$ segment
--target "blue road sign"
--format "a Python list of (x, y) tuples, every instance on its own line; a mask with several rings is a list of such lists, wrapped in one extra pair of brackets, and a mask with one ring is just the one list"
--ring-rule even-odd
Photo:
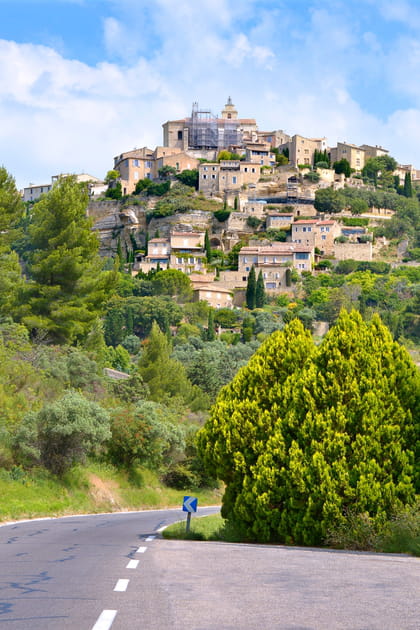
[(196, 497), (184, 496), (182, 510), (186, 512), (196, 512), (197, 510), (197, 506), (198, 500)]

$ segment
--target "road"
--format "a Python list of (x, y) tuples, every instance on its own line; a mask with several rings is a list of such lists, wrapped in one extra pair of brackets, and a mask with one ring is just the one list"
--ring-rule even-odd
[[(264, 545), (244, 545), (163, 540), (156, 533), (161, 526), (186, 517), (180, 510), (167, 510), (48, 519), (0, 526), (0, 629), (15, 630), (222, 630), (420, 630), (419, 594), (420, 560), (406, 556), (343, 552)], [(203, 508), (201, 514), (215, 512), (216, 508)]]

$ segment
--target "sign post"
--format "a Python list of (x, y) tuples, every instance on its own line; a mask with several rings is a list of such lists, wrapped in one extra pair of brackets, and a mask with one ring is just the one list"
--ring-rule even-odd
[(184, 496), (182, 510), (187, 512), (186, 530), (187, 534), (190, 530), (191, 516), (192, 513), (197, 511), (197, 506), (198, 500), (196, 497)]

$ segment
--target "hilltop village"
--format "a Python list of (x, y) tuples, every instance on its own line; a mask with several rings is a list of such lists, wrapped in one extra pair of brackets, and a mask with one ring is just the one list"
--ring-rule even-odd
[[(406, 257), (407, 243), (393, 250), (379, 228), (395, 216), (395, 206), (390, 191), (404, 196), (407, 186), (411, 196), (420, 180), (420, 171), (411, 165), (399, 165), (382, 146), (356, 145), (342, 141), (329, 148), (327, 138), (307, 138), (297, 134), (290, 136), (284, 130), (260, 131), (254, 118), (240, 118), (230, 97), (219, 117), (193, 103), (191, 116), (163, 123), (163, 144), (153, 149), (145, 147), (124, 152), (114, 158), (113, 166), (104, 182), (84, 173), (77, 179), (89, 182), (90, 200), (88, 211), (101, 240), (101, 254), (108, 257), (123, 256), (133, 275), (158, 269), (175, 268), (189, 276), (197, 300), (205, 300), (215, 308), (243, 305), (250, 272), (261, 273), (267, 294), (294, 294), (296, 275), (327, 269), (344, 260), (401, 263)], [(24, 201), (32, 202), (51, 189), (57, 176), (49, 184), (24, 188)], [(234, 258), (236, 264), (225, 265)]]

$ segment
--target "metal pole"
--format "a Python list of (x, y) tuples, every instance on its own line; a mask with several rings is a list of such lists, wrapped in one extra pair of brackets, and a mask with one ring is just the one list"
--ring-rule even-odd
[(188, 512), (187, 514), (186, 529), (186, 533), (189, 533), (190, 531), (191, 513), (192, 512)]

